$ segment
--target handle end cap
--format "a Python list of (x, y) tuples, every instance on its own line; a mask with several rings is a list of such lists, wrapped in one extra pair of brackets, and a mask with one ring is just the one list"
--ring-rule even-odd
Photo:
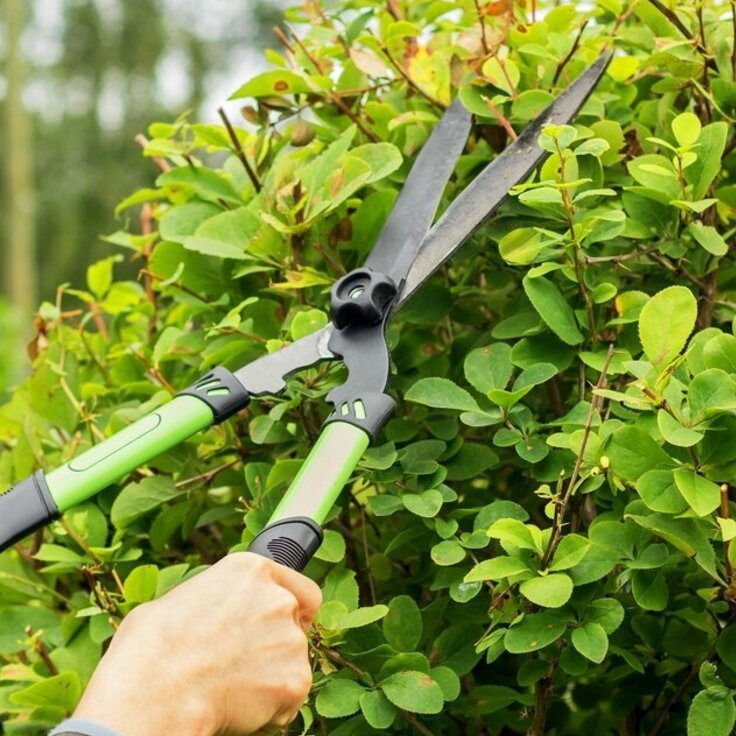
[(14, 543), (59, 517), (60, 513), (49, 490), (43, 471), (40, 470), (22, 481), (6, 492), (0, 495), (0, 552), (10, 547)]

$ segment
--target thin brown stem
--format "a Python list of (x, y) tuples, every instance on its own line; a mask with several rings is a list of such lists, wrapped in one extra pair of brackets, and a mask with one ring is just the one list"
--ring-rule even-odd
[(229, 137), (232, 143), (237, 156), (241, 162), (256, 192), (261, 192), (262, 186), (254, 170), (251, 166), (243, 149), (240, 141), (232, 125), (223, 108), (219, 107), (218, 113), (227, 131)]
[(705, 65), (717, 72), (718, 70), (715, 61), (710, 57), (706, 48), (693, 34), (684, 24), (676, 13), (659, 0), (649, 0), (652, 5), (689, 41), (693, 43), (703, 58)]
[[(153, 162), (162, 172), (166, 172), (170, 170), (171, 166), (167, 160), (159, 156), (153, 156), (151, 158)], [(147, 146), (149, 142), (143, 134), (139, 133), (134, 138), (135, 142), (143, 149)]]
[(552, 80), (552, 87), (555, 87), (566, 65), (572, 58), (579, 47), (582, 35), (589, 21), (587, 18), (582, 24), (574, 41), (567, 55), (559, 62)]
[(736, 81), (736, 0), (731, 0), (730, 4), (731, 6), (731, 17), (733, 34), (732, 43), (731, 61), (732, 75), (732, 81)]
[[(720, 513), (722, 518), (727, 519), (731, 519), (729, 500), (729, 488), (728, 484), (724, 483), (720, 486)], [(731, 541), (727, 539), (724, 543), (724, 562), (726, 574), (726, 579), (729, 589), (733, 583), (733, 571), (730, 559), (729, 553)]]
[(527, 732), (527, 736), (544, 736), (546, 717), (553, 688), (553, 679), (556, 667), (556, 663), (552, 662), (548, 671), (545, 676), (539, 679), (535, 685), (535, 693), (534, 716), (531, 726)]
[[(352, 111), (338, 95), (331, 91), (327, 93), (332, 102), (356, 125), (367, 138), (373, 142), (380, 142), (380, 139), (364, 125), (363, 121)], [(287, 27), (293, 40), (308, 59), (318, 73), (322, 74), (322, 69), (317, 61), (294, 31)]]
[(515, 142), (518, 138), (518, 135), (513, 128), (508, 120), (488, 97), (482, 95), (482, 98), (485, 104), (494, 115), (499, 123), (504, 129), (511, 139)]
[(640, 250), (615, 256), (602, 256), (594, 257), (586, 256), (584, 261), (588, 264), (605, 263), (613, 263), (617, 264), (625, 261), (644, 256), (656, 251), (656, 247)]
[(434, 106), (443, 111), (447, 108), (445, 105), (421, 88), (410, 76), (394, 56), (386, 44), (379, 39), (381, 49), (386, 56), (393, 67), (401, 76), (410, 88), (423, 97)]
[(490, 53), (488, 44), (486, 36), (486, 32), (485, 15), (483, 11), (480, 6), (479, 0), (474, 0), (477, 15), (481, 30), (481, 38), (484, 54), (487, 55)]
[[(556, 509), (552, 533), (547, 547), (541, 561), (540, 566), (543, 571), (548, 566), (562, 537), (562, 530), (570, 503), (571, 499), (576, 488), (582, 467), (585, 452), (592, 427), (593, 420), (602, 400), (594, 392), (585, 424), (580, 448), (572, 474), (562, 499)], [(607, 384), (607, 371), (615, 352), (615, 346), (611, 344), (603, 367), (594, 390), (600, 390)]]
[[(57, 676), (60, 672), (55, 664), (51, 659), (47, 649), (39, 635), (34, 639), (33, 644), (34, 651), (37, 653), (46, 666), (49, 672), (53, 676)], [(28, 625), (25, 630), (25, 632), (29, 638), (33, 638), (35, 636), (35, 632), (32, 626)]]
[(201, 483), (205, 485), (209, 483), (220, 473), (236, 465), (240, 462), (239, 458), (223, 464), (211, 470), (183, 480), (176, 483), (176, 488), (183, 488), (194, 483)]

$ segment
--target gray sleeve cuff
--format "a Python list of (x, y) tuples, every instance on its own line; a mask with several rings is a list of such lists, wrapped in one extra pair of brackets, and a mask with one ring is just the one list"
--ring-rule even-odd
[(119, 736), (121, 735), (99, 723), (87, 720), (73, 718), (65, 721), (50, 732), (49, 736)]

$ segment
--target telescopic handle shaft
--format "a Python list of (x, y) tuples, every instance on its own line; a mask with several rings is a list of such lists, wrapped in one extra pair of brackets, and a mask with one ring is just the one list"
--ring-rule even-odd
[(346, 422), (334, 422), (326, 425), (319, 438), (266, 526), (251, 543), (249, 551), (259, 554), (298, 571), (302, 571), (322, 543), (321, 527), (368, 445), (371, 437), (363, 430)]
[(39, 471), (0, 496), (0, 551), (116, 482), (129, 473), (202, 430), (225, 419), (248, 404), (250, 397), (228, 370), (216, 368), (169, 402), (47, 474)]

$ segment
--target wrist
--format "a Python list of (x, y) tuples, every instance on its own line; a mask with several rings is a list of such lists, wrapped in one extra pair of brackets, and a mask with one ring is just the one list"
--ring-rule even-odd
[(179, 736), (213, 736), (217, 731), (215, 715), (198, 690), (186, 686), (187, 674), (167, 664), (171, 660), (172, 652), (163, 651), (159, 641), (148, 640), (140, 633), (154, 630), (147, 621), (140, 621), (141, 616), (135, 615), (126, 619), (90, 682), (73, 716), (96, 721), (125, 736), (159, 736), (170, 733)]

